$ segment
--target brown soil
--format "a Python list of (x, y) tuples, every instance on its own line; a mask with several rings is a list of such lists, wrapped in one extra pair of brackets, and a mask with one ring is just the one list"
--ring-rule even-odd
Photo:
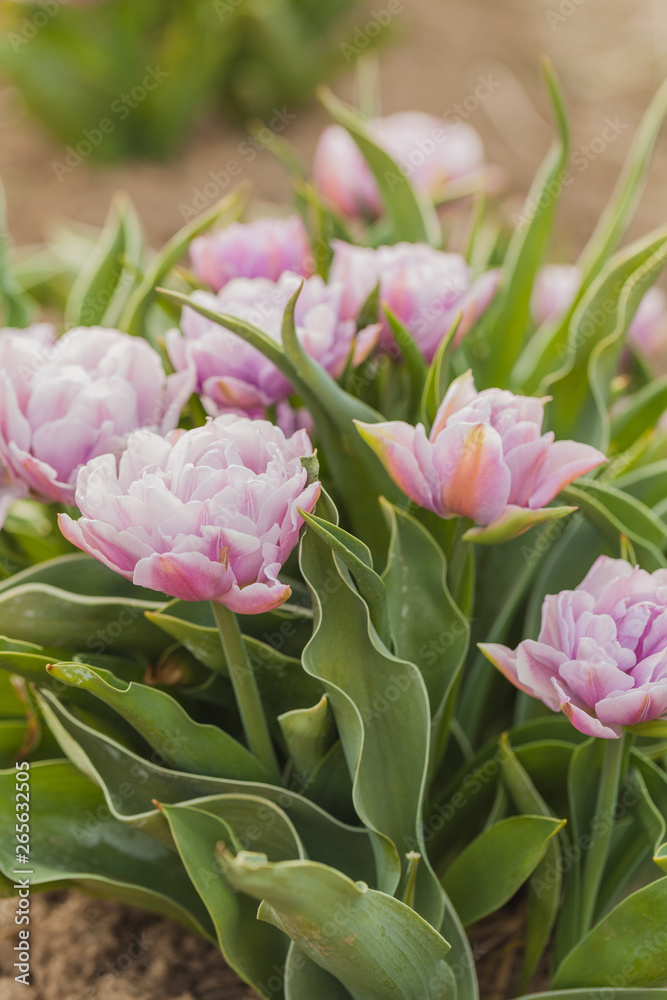
[[(472, 96), (481, 76), (494, 78), (494, 91), (468, 118), (484, 137), (489, 160), (504, 167), (517, 206), (550, 142), (549, 112), (539, 74), (538, 55), (549, 53), (565, 85), (573, 123), (573, 182), (564, 193), (557, 252), (564, 257), (581, 248), (612, 188), (638, 119), (667, 71), (667, 5), (658, 0), (447, 0), (403, 0), (405, 36), (382, 53), (380, 73), (385, 112), (419, 107), (442, 116)], [(251, 164), (239, 152), (246, 135), (212, 118), (197, 125), (187, 149), (168, 165), (141, 163), (96, 170), (85, 162), (58, 181), (52, 163), (63, 160), (63, 147), (25, 120), (14, 92), (0, 89), (0, 172), (8, 192), (10, 229), (18, 245), (42, 241), (54, 221), (65, 218), (98, 225), (103, 222), (112, 193), (126, 189), (137, 205), (152, 245), (160, 245), (183, 223), (183, 210), (215, 172), (238, 160), (258, 199), (281, 202), (289, 195), (286, 181), (270, 154), (262, 151)], [(171, 923), (129, 909), (65, 892), (33, 898), (35, 1000), (249, 1000), (254, 995), (234, 978), (215, 949)], [(481, 925), (473, 934), (482, 974), (482, 1000), (499, 1000), (510, 995), (520, 955), (521, 922), (511, 910)], [(635, 236), (667, 221), (667, 138), (658, 141), (648, 188), (632, 229)], [(13, 906), (7, 901), (0, 908), (0, 1000), (18, 1000), (27, 994), (12, 981)], [(326, 116), (315, 104), (294, 111), (284, 135), (309, 158)], [(608, 118), (618, 123), (618, 134), (597, 153)], [(352, 74), (345, 75), (335, 87), (342, 97), (352, 97)], [(146, 949), (132, 961), (137, 939)]]

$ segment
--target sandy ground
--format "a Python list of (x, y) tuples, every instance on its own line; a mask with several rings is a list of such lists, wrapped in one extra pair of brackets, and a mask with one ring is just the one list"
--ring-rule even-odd
[[(385, 112), (419, 107), (442, 116), (462, 104), (485, 140), (489, 160), (505, 168), (511, 193), (517, 200), (525, 191), (551, 139), (548, 105), (540, 78), (539, 53), (548, 53), (563, 80), (573, 121), (573, 182), (564, 195), (555, 253), (564, 258), (581, 248), (610, 192), (642, 112), (667, 71), (667, 5), (661, 0), (440, 0), (403, 0), (404, 36), (381, 53), (381, 80)], [(0, 90), (0, 173), (8, 190), (10, 228), (18, 245), (40, 241), (54, 220), (66, 217), (101, 225), (112, 193), (126, 189), (137, 205), (153, 246), (165, 241), (182, 223), (184, 212), (214, 173), (224, 172), (217, 194), (225, 193), (224, 173), (230, 163), (241, 163), (241, 176), (252, 180), (256, 198), (277, 202), (288, 196), (287, 184), (269, 152), (262, 152), (250, 163), (242, 145), (248, 137), (213, 119), (197, 124), (187, 149), (170, 165), (140, 163), (96, 171), (85, 162), (58, 180), (52, 164), (63, 159), (64, 149), (26, 120), (11, 89)], [(35, 900), (35, 1000), (250, 1000), (251, 992), (236, 982), (216, 951), (173, 925), (122, 908), (63, 894)], [(506, 917), (488, 931), (484, 947), (495, 947), (497, 960), (488, 965), (483, 1000), (498, 1000), (507, 995), (519, 933), (514, 917)], [(648, 188), (631, 233), (637, 236), (667, 221), (667, 136), (658, 141)], [(284, 135), (309, 158), (326, 116), (315, 103), (305, 108), (289, 109)], [(0, 928), (0, 1000), (16, 1000), (28, 994), (11, 980), (12, 927)], [(151, 943), (123, 970), (134, 938), (144, 934)], [(492, 81), (492, 93), (475, 107), (475, 92), (481, 78)], [(351, 73), (336, 82), (336, 91), (345, 98), (353, 96)], [(373, 10), (384, 9), (384, 0), (376, 0)]]

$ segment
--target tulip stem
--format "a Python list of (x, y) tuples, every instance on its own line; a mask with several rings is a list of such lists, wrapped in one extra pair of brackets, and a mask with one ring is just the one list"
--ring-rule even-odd
[(273, 783), (278, 784), (280, 780), (280, 772), (254, 673), (248, 658), (243, 638), (235, 614), (224, 606), (215, 602), (211, 602), (236, 701), (239, 711), (247, 743), (251, 751), (268, 770)]
[(591, 842), (583, 872), (580, 926), (582, 936), (589, 932), (592, 924), (600, 886), (608, 856), (614, 825), (614, 813), (618, 800), (625, 744), (625, 737), (617, 739), (607, 739), (605, 748), (595, 813), (591, 833)]

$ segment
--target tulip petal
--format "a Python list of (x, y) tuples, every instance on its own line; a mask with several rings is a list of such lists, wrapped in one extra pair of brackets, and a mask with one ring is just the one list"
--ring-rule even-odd
[(618, 739), (622, 734), (621, 726), (606, 726), (594, 715), (575, 704), (570, 696), (554, 677), (552, 683), (558, 695), (560, 708), (576, 729), (586, 735), (604, 738)]
[(511, 485), (510, 471), (504, 461), (501, 436), (487, 424), (474, 424), (454, 423), (447, 426), (436, 438), (433, 448), (433, 464), (441, 484), (440, 493), (441, 507), (445, 516), (459, 515), (469, 517), (477, 523), (483, 525), (489, 524), (499, 516), (507, 504)]
[(378, 456), (392, 478), (408, 497), (416, 503), (437, 513), (441, 513), (437, 500), (433, 496), (427, 480), (415, 455), (415, 439), (417, 429), (406, 423), (399, 421), (368, 424), (355, 420), (354, 422), (360, 434)]
[(595, 705), (596, 713), (602, 722), (610, 725), (629, 726), (652, 721), (667, 714), (667, 682), (663, 681), (621, 692), (613, 692)]
[(535, 488), (530, 498), (529, 506), (534, 509), (547, 505), (565, 487), (581, 476), (607, 461), (606, 456), (597, 449), (589, 445), (577, 442), (566, 440), (553, 442), (540, 470), (540, 474)]

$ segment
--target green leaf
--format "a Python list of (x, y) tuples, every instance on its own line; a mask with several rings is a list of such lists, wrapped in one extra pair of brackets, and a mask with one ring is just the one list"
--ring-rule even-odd
[(365, 883), (354, 882), (337, 870), (309, 861), (295, 861), (272, 864), (261, 854), (243, 852), (234, 857), (229, 850), (220, 850), (219, 860), (225, 878), (234, 889), (262, 900), (258, 916), (284, 931), (311, 960), (339, 979), (352, 995), (373, 1000), (445, 1000), (456, 997), (456, 980), (445, 960), (449, 947), (442, 937), (410, 908), (393, 897), (369, 888)]
[(553, 817), (522, 815), (503, 820), (481, 833), (449, 868), (443, 877), (443, 885), (463, 923), (467, 926), (494, 912), (509, 901), (535, 869), (544, 856), (549, 842), (565, 824)]
[(373, 569), (373, 561), (368, 547), (339, 526), (307, 512), (301, 511), (301, 515), (305, 521), (344, 563), (352, 574), (361, 594), (368, 606), (374, 628), (385, 645), (390, 646), (391, 636), (387, 605), (387, 597), (383, 580)]
[(65, 308), (65, 320), (68, 326), (92, 326), (99, 325), (118, 285), (122, 270), (121, 258), (125, 248), (125, 233), (124, 218), (127, 200), (124, 195), (117, 195), (112, 201), (107, 219), (84, 267), (78, 274), (72, 286)]
[(32, 301), (23, 291), (13, 275), (8, 247), (8, 233), (6, 215), (6, 200), (4, 187), (0, 183), (0, 301), (2, 305), (2, 325), (11, 328), (24, 328), (30, 323), (34, 310), (34, 305)]
[(431, 202), (419, 196), (413, 188), (407, 176), (389, 154), (372, 140), (365, 123), (359, 114), (339, 100), (326, 88), (320, 88), (318, 94), (322, 103), (336, 121), (348, 131), (360, 149), (375, 178), (383, 200), (386, 211), (393, 225), (392, 238), (385, 242), (398, 242), (403, 240), (411, 242), (427, 242), (437, 247), (441, 245), (442, 237), (437, 215)]
[(628, 987), (650, 987), (663, 985), (667, 979), (667, 949), (664, 944), (667, 924), (667, 878), (661, 878), (627, 897), (586, 936), (576, 945), (559, 966), (552, 982), (553, 987), (563, 989), (579, 987), (602, 987), (614, 982), (622, 982)]
[(544, 62), (546, 81), (552, 103), (558, 134), (530, 189), (520, 220), (513, 233), (503, 266), (504, 275), (498, 292), (481, 324), (488, 352), (480, 381), (485, 386), (506, 386), (523, 345), (530, 314), (530, 299), (535, 278), (548, 244), (568, 162), (569, 144), (569, 130), (563, 100), (558, 83), (548, 63)]
[(158, 254), (152, 259), (141, 281), (132, 294), (119, 320), (119, 329), (136, 336), (143, 335), (146, 314), (155, 297), (156, 288), (183, 256), (192, 240), (205, 231), (224, 216), (234, 219), (240, 216), (245, 205), (248, 190), (247, 185), (240, 185), (237, 189), (219, 201), (214, 207), (187, 224), (171, 238)]
[(401, 352), (408, 375), (410, 390), (409, 398), (406, 402), (408, 417), (408, 422), (413, 422), (417, 415), (419, 406), (425, 390), (427, 371), (426, 363), (418, 346), (407, 328), (389, 306), (384, 303), (383, 307), (386, 318), (395, 340)]
[(614, 451), (623, 451), (629, 448), (645, 433), (653, 428), (667, 408), (667, 376), (652, 381), (632, 395), (623, 400), (622, 410), (612, 420), (611, 435)]
[[(213, 935), (206, 913), (173, 851), (139, 830), (129, 828), (111, 815), (101, 790), (67, 761), (46, 761), (32, 764), (30, 768), (30, 858), (31, 880), (33, 884), (52, 888), (64, 883), (91, 889), (97, 894), (132, 903), (177, 921), (210, 939)], [(13, 828), (16, 811), (16, 770), (0, 771), (0, 824), (5, 831)], [(11, 875), (16, 867), (16, 844), (10, 836), (0, 839), (0, 867), (6, 875)]]
[(123, 207), (121, 222), (123, 229), (123, 249), (121, 261), (121, 270), (113, 296), (108, 303), (100, 324), (115, 329), (119, 328), (121, 316), (130, 298), (141, 279), (144, 263), (144, 244), (141, 223), (132, 203), (128, 198)]
[(286, 1000), (313, 1000), (313, 998), (322, 998), (322, 1000), (351, 1000), (350, 994), (345, 988), (340, 981), (312, 961), (292, 942), (290, 946), (285, 972), (285, 994)]
[(427, 371), (421, 403), (421, 420), (426, 428), (430, 430), (439, 407), (443, 399), (450, 380), (450, 372), (451, 358), (455, 336), (462, 319), (462, 313), (459, 313), (443, 338)]
[(468, 647), (470, 631), (469, 623), (453, 600), (447, 586), (447, 564), (441, 549), (422, 525), (406, 512), (385, 502), (383, 507), (391, 527), (391, 537), (386, 569), (383, 575), (387, 596), (390, 622), (397, 655), (415, 664), (421, 672), (428, 693), (432, 722), (432, 753), (437, 763), (444, 747), (461, 671)]
[(560, 495), (577, 505), (586, 517), (613, 543), (618, 543), (620, 535), (624, 535), (634, 543), (638, 555), (648, 561), (650, 570), (666, 565), (663, 553), (667, 546), (667, 525), (640, 501), (619, 489), (596, 481), (580, 480), (576, 484), (564, 488)]
[(320, 764), (337, 739), (334, 721), (329, 710), (327, 698), (324, 694), (318, 704), (309, 709), (299, 709), (286, 712), (278, 718), (290, 755), (294, 762), (297, 771), (302, 778), (309, 778)]
[(663, 84), (656, 94), (643, 117), (632, 143), (617, 184), (605, 209), (600, 217), (592, 235), (578, 262), (584, 276), (584, 284), (598, 272), (620, 241), (641, 197), (649, 167), (653, 148), (667, 111), (667, 84)]
[(193, 802), (209, 811), (215, 811), (217, 799), (229, 796), (261, 796), (269, 806), (274, 802), (289, 817), (309, 857), (345, 869), (353, 877), (373, 881), (375, 864), (367, 831), (341, 823), (310, 801), (292, 791), (275, 786), (195, 775), (169, 769), (144, 759), (73, 716), (52, 693), (44, 690), (39, 695), (39, 702), (48, 724), (63, 750), (72, 761), (103, 789), (112, 815), (159, 837), (163, 822), (152, 801), (171, 804)]
[(625, 248), (609, 262), (584, 296), (574, 313), (568, 330), (567, 343), (556, 345), (555, 352), (561, 360), (561, 366), (543, 379), (539, 392), (549, 391), (553, 396), (549, 417), (557, 437), (585, 440), (605, 450), (609, 435), (607, 409), (610, 393), (610, 385), (623, 345), (623, 338), (640, 301), (664, 265), (667, 230), (661, 229)]
[(268, 986), (269, 981), (275, 978), (275, 970), (284, 967), (288, 950), (283, 936), (274, 928), (257, 921), (257, 905), (252, 899), (233, 890), (221, 876), (216, 860), (216, 844), (236, 845), (234, 833), (224, 819), (197, 808), (161, 805), (161, 810), (167, 819), (173, 839), (185, 868), (209, 914), (215, 928), (222, 953), (230, 967), (265, 998), (269, 1000), (276, 994)]
[[(543, 992), (520, 997), (519, 1000), (601, 1000), (600, 988), (591, 989), (576, 989), (572, 990)], [(613, 993), (614, 1000), (662, 1000), (667, 997), (667, 989), (629, 989), (614, 987)]]
[(51, 676), (65, 684), (90, 693), (120, 714), (170, 766), (183, 771), (206, 775), (250, 781), (266, 781), (267, 773), (264, 767), (248, 750), (219, 727), (194, 721), (177, 701), (164, 691), (140, 683), (122, 681), (107, 670), (97, 669), (82, 663), (59, 663), (49, 665), (48, 671)]
[[(559, 909), (562, 883), (562, 859), (559, 838), (555, 836), (549, 840), (543, 857), (536, 867), (527, 892), (526, 936), (524, 960), (519, 990), (526, 988), (536, 970), (548, 944)], [(507, 735), (501, 737), (502, 756), (500, 763), (504, 781), (517, 808), (523, 814), (532, 813), (552, 817), (552, 812), (535, 787), (530, 777), (511, 748)]]
[(463, 536), (463, 541), (487, 545), (500, 544), (511, 540), (523, 534), (531, 528), (540, 524), (553, 522), (574, 512), (577, 508), (573, 506), (547, 507), (534, 510), (510, 505), (505, 510), (497, 519), (488, 525), (475, 527), (468, 529)]

